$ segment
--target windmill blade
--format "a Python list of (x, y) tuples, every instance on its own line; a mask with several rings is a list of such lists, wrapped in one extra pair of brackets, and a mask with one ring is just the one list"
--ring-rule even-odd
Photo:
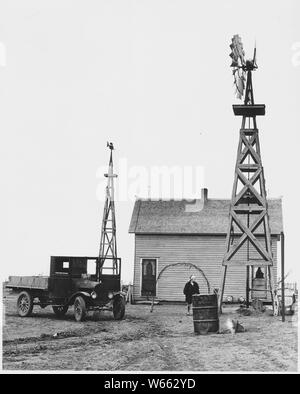
[(231, 67), (233, 67), (234, 83), (236, 96), (239, 100), (243, 98), (245, 87), (245, 81), (246, 81), (244, 68), (246, 64), (245, 58), (245, 54), (241, 38), (238, 34), (233, 36), (232, 41), (230, 45), (231, 51), (230, 56), (232, 60)]
[(232, 58), (232, 67), (237, 67), (236, 64), (238, 64), (238, 66), (241, 66), (245, 64), (245, 54), (242, 43), (241, 38), (239, 35), (234, 35), (232, 39), (232, 43), (230, 44), (231, 52), (229, 56)]
[(236, 90), (236, 96), (238, 99), (242, 99), (244, 94), (246, 77), (245, 78), (245, 73), (242, 69), (238, 68), (237, 68), (233, 70), (234, 79), (234, 83)]

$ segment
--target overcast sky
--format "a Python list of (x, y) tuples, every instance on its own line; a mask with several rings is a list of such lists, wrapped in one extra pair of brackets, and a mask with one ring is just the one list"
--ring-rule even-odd
[[(259, 70), (254, 74), (255, 102), (266, 104), (266, 116), (258, 120), (268, 196), (283, 198), (287, 270), (292, 270), (291, 281), (299, 271), (299, 177), (298, 170), (299, 145), (300, 53), (299, 0), (263, 1), (135, 0), (80, 1), (54, 0), (0, 0), (0, 118), (1, 142), (0, 149), (1, 171), (1, 279), (11, 275), (49, 273), (49, 255), (98, 255), (103, 204), (97, 197), (103, 188), (100, 168), (108, 162), (107, 140), (114, 141), (116, 169), (120, 174), (119, 162), (126, 162), (129, 168), (143, 168), (149, 172), (153, 166), (187, 166), (202, 167), (210, 198), (230, 198), (232, 187), (240, 124), (240, 119), (233, 116), (232, 104), (236, 103), (229, 57), (231, 36), (241, 34), (246, 52), (251, 56), (256, 40)], [(127, 234), (134, 201), (116, 201), (119, 256), (123, 258), (123, 279), (128, 282), (132, 276), (134, 236)]]

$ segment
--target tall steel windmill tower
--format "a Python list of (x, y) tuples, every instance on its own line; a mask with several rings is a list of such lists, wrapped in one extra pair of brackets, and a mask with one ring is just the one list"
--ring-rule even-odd
[(252, 73), (257, 69), (255, 48), (252, 60), (246, 60), (241, 39), (238, 35), (234, 35), (230, 46), (233, 72), (237, 98), (245, 100), (242, 105), (233, 105), (234, 114), (242, 118), (231, 201), (226, 242), (226, 249), (222, 264), (222, 278), (219, 305), (221, 312), (227, 270), (234, 264), (239, 264), (245, 266), (246, 274), (246, 302), (249, 307), (250, 281), (253, 276), (255, 267), (260, 267), (266, 272), (267, 280), (267, 289), (271, 294), (271, 299), (273, 304), (273, 283), (272, 274), (273, 258), (271, 244), (271, 236), (269, 224), (268, 206), (264, 173), (261, 156), (259, 137), (256, 118), (265, 115), (265, 104), (254, 104), (254, 98), (252, 80)]
[(113, 157), (112, 153), (114, 149), (113, 143), (107, 143), (107, 146), (110, 150), (110, 156), (108, 168), (108, 172), (103, 176), (107, 177), (107, 182), (104, 208), (101, 232), (101, 236), (99, 254), (98, 264), (97, 271), (99, 276), (105, 268), (106, 261), (108, 261), (108, 264), (111, 268), (111, 262), (113, 267), (113, 274), (115, 274), (117, 270), (117, 253), (116, 230), (115, 208), (114, 199), (114, 180), (117, 176), (113, 171)]

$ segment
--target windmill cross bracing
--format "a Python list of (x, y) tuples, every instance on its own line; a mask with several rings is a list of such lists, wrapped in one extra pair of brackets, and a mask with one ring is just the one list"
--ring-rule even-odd
[(252, 80), (252, 72), (257, 69), (256, 58), (256, 48), (252, 60), (245, 60), (245, 55), (240, 37), (235, 35), (230, 46), (233, 72), (237, 98), (244, 99), (243, 105), (233, 105), (234, 115), (242, 117), (234, 179), (229, 216), (229, 221), (226, 240), (226, 249), (222, 264), (222, 272), (221, 292), (219, 300), (219, 309), (222, 310), (222, 306), (227, 269), (234, 264), (244, 265), (246, 270), (246, 303), (248, 307), (251, 289), (250, 282), (254, 277), (254, 269), (259, 267), (265, 272), (266, 286), (263, 290), (270, 293), (272, 304), (274, 300), (273, 293), (273, 283), (272, 272), (273, 260), (270, 229), (269, 225), (268, 206), (264, 174), (262, 163), (259, 138), (256, 117), (265, 115), (265, 104), (254, 104), (254, 98)]
[(112, 152), (114, 149), (113, 143), (107, 143), (107, 146), (110, 150), (110, 156), (108, 169), (108, 173), (103, 175), (107, 178), (107, 182), (104, 208), (102, 224), (100, 246), (97, 272), (99, 276), (105, 268), (105, 263), (107, 260), (110, 267), (112, 262), (113, 266), (113, 275), (117, 269), (117, 254), (116, 231), (115, 206), (114, 201), (114, 184), (113, 179), (118, 176), (113, 172), (113, 161)]

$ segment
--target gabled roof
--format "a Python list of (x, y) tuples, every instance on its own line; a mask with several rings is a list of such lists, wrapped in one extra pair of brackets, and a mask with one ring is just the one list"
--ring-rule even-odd
[[(230, 201), (229, 199), (182, 200), (147, 200), (140, 199), (136, 200), (130, 224), (129, 233), (142, 234), (215, 234), (221, 235), (226, 234), (228, 229)], [(268, 208), (271, 233), (275, 235), (280, 234), (283, 230), (282, 207), (282, 201), (280, 197), (279, 199), (268, 199)], [(258, 228), (257, 233), (261, 233)]]

